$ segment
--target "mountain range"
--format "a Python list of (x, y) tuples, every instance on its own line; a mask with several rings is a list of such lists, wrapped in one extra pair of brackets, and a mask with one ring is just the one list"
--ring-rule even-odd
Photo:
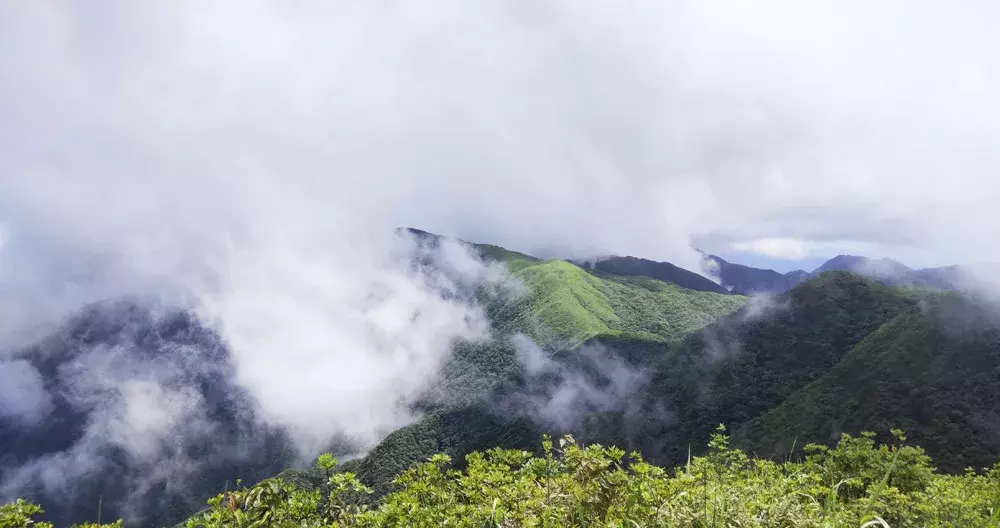
[(895, 260), (886, 258), (876, 259), (851, 255), (837, 255), (810, 272), (799, 270), (783, 273), (768, 269), (757, 268), (729, 262), (718, 256), (702, 253), (706, 262), (707, 273), (711, 278), (679, 267), (667, 262), (660, 262), (629, 256), (613, 256), (591, 260), (578, 260), (573, 262), (584, 267), (619, 275), (647, 276), (694, 290), (745, 295), (760, 293), (782, 293), (810, 278), (829, 271), (847, 271), (893, 285), (950, 290), (963, 290), (987, 287), (988, 278), (997, 275), (997, 266), (990, 265), (968, 266), (949, 266), (913, 269)]
[[(708, 442), (719, 423), (726, 425), (736, 446), (763, 457), (789, 458), (806, 442), (833, 443), (844, 433), (872, 431), (881, 439), (899, 426), (949, 473), (989, 466), (1000, 454), (1000, 318), (988, 296), (969, 290), (965, 270), (956, 267), (913, 270), (895, 261), (838, 255), (812, 272), (781, 273), (735, 264), (711, 255), (719, 282), (672, 264), (625, 256), (586, 261), (544, 260), (493, 245), (464, 243), (484, 261), (503, 267), (519, 289), (516, 295), (484, 287), (472, 292), (491, 323), (488, 340), (456, 340), (450, 357), (417, 401), (407, 403), (418, 420), (389, 434), (363, 456), (340, 465), (373, 489), (372, 502), (392, 489), (395, 475), (439, 452), (459, 461), (470, 452), (499, 446), (536, 451), (543, 434), (573, 433), (580, 441), (619, 445), (661, 465), (679, 465)], [(225, 342), (191, 315), (135, 300), (112, 300), (85, 308), (53, 335), (11, 355), (7, 363), (41, 375), (46, 418), (31, 425), (0, 412), (0, 491), (47, 504), (48, 518), (63, 524), (93, 517), (100, 502), (107, 517), (123, 515), (130, 526), (162, 526), (182, 521), (209, 497), (241, 479), (250, 484), (275, 473), (303, 488), (321, 489), (325, 478), (316, 467), (300, 469), (287, 430), (261, 425), (249, 396), (235, 383), (233, 362)], [(148, 460), (133, 454), (148, 447), (99, 442), (95, 437), (116, 429), (107, 417), (123, 386), (172, 403), (150, 387), (105, 383), (93, 371), (128, 381), (142, 372), (204, 404), (202, 409), (179, 408), (196, 417), (153, 449), (161, 454)], [(83, 457), (91, 465), (79, 475), (60, 474), (85, 491), (66, 498), (43, 485), (54, 467), (70, 467)], [(208, 461), (158, 479), (150, 468), (182, 467), (191, 460)], [(431, 249), (442, 237), (420, 230), (404, 230)], [(329, 450), (350, 454), (350, 441), (331, 437)]]

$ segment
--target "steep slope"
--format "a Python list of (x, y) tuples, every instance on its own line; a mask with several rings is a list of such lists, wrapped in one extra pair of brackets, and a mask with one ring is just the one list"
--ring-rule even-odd
[[(526, 378), (524, 359), (519, 357), (515, 335), (525, 334), (544, 347), (557, 364), (575, 364), (578, 371), (591, 365), (577, 361), (579, 348), (583, 342), (614, 348), (619, 355), (626, 356), (618, 348), (633, 345), (636, 363), (647, 363), (668, 349), (669, 344), (746, 304), (746, 297), (690, 290), (646, 277), (619, 276), (584, 269), (563, 260), (542, 261), (493, 246), (477, 246), (488, 258), (507, 263), (514, 277), (524, 288), (515, 298), (483, 296), (484, 303), (493, 326), (494, 337), (486, 343), (460, 343), (450, 361), (444, 367), (439, 380), (418, 406), (427, 413), (422, 420), (394, 432), (362, 459), (350, 462), (345, 468), (358, 473), (362, 480), (381, 493), (390, 489), (390, 477), (436, 452), (445, 451), (457, 461), (469, 452), (494, 445), (526, 449), (537, 447), (542, 432), (555, 432), (552, 422), (541, 423), (530, 413), (513, 411), (508, 405), (511, 397), (539, 387), (539, 380)], [(543, 375), (546, 381), (558, 382), (565, 372)]]
[(747, 302), (745, 297), (689, 290), (647, 277), (628, 277), (588, 271), (568, 262), (555, 260), (525, 265), (513, 272), (512, 276), (526, 286), (523, 296), (513, 299), (498, 299), (499, 306), (493, 307), (499, 329), (519, 329), (543, 344), (555, 344), (559, 348), (571, 346), (600, 335), (632, 335), (652, 340), (673, 341), (738, 308)]
[(723, 286), (733, 293), (747, 295), (754, 293), (783, 293), (808, 278), (808, 274), (803, 271), (796, 271), (785, 274), (769, 269), (762, 269), (729, 262), (715, 255), (709, 255), (708, 258), (716, 264), (718, 269), (718, 275)]
[(589, 261), (576, 263), (587, 269), (593, 269), (612, 274), (624, 276), (643, 276), (674, 284), (687, 289), (725, 294), (730, 292), (724, 287), (703, 276), (679, 267), (668, 262), (659, 262), (631, 256), (613, 256), (593, 261)]
[(797, 390), (825, 374), (855, 345), (886, 322), (911, 307), (915, 301), (903, 292), (846, 272), (831, 272), (810, 280), (765, 304), (752, 304), (690, 336), (655, 364), (643, 405), (646, 411), (636, 413), (643, 421), (629, 426), (634, 440), (628, 445), (664, 462), (673, 463), (683, 459), (688, 443), (702, 444), (719, 423), (734, 425), (746, 422), (778, 405)]
[(1000, 323), (995, 308), (951, 294), (940, 294), (901, 314), (859, 343), (829, 372), (791, 396), (782, 404), (744, 427), (736, 437), (741, 444), (768, 452), (788, 452), (792, 442), (831, 442), (844, 432), (871, 430), (886, 434), (890, 427), (903, 428), (914, 442), (924, 447), (938, 460), (942, 469), (955, 472), (967, 466), (982, 467), (991, 463), (1000, 453)]
[[(559, 364), (553, 372), (533, 377), (525, 374), (523, 360), (518, 361), (515, 343), (508, 341), (484, 355), (469, 350), (450, 372), (479, 372), (487, 368), (484, 357), (492, 356), (491, 362), (508, 365), (506, 382), (483, 387), (468, 380), (461, 386), (480, 386), (480, 403), (468, 400), (446, 410), (434, 410), (427, 421), (405, 427), (355, 466), (371, 486), (388, 490), (387, 475), (376, 471), (382, 458), (394, 469), (416, 462), (430, 450), (431, 438), (467, 438), (468, 442), (447, 443), (449, 453), (459, 455), (472, 451), (483, 439), (478, 430), (509, 431), (497, 445), (521, 448), (536, 440), (541, 431), (552, 433), (572, 432), (582, 439), (636, 449), (659, 463), (681, 463), (689, 444), (703, 446), (718, 423), (740, 424), (781, 403), (787, 396), (825, 373), (857, 342), (915, 302), (890, 287), (844, 272), (836, 272), (814, 279), (781, 296), (771, 306), (749, 305), (680, 341), (605, 332), (572, 349), (552, 351), (551, 359)], [(513, 397), (565, 409), (552, 420), (539, 415), (525, 414), (510, 406)], [(615, 358), (611, 364), (580, 359), (585, 349), (606, 351), (605, 357)], [(598, 278), (578, 268), (579, 278), (596, 292)], [(608, 387), (625, 374), (631, 385), (619, 391)], [(558, 271), (571, 274), (569, 263), (551, 262), (539, 267), (555, 264)], [(444, 430), (439, 420), (439, 411), (452, 418)], [(599, 403), (588, 409), (579, 401), (591, 399)]]
[[(31, 386), (36, 407), (12, 414), (0, 408), (0, 494), (24, 496), (47, 503), (45, 518), (61, 526), (93, 515), (99, 500), (107, 518), (127, 514), (135, 526), (154, 520), (164, 523), (181, 519), (228, 482), (240, 477), (250, 483), (273, 474), (294, 461), (294, 448), (283, 432), (260, 423), (250, 402), (250, 395), (235, 382), (235, 366), (220, 338), (187, 313), (121, 299), (88, 306), (49, 337), (0, 361), (0, 373), (13, 368), (22, 377), (12, 396), (23, 401)], [(4, 401), (12, 395), (7, 386)]]

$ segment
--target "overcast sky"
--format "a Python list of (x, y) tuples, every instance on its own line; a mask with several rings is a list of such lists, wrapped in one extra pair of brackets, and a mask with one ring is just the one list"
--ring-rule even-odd
[[(490, 330), (481, 309), (453, 294), (476, 284), (518, 291), (502, 271), (449, 244), (433, 255), (437, 272), (411, 269), (412, 244), (394, 238), (393, 227), (405, 225), (549, 256), (574, 257), (627, 254), (668, 261), (700, 272), (698, 248), (751, 264), (790, 269), (841, 253), (896, 258), (914, 267), (1000, 260), (1000, 97), (1000, 34), (996, 30), (1000, 4), (994, 1), (848, 0), (829, 1), (359, 0), (167, 0), (0, 1), (0, 378), (19, 381), (0, 393), (0, 407), (38, 421), (49, 411), (40, 375), (5, 355), (87, 302), (129, 294), (162, 299), (193, 311), (228, 343), (239, 383), (251, 392), (264, 420), (289, 427), (313, 449), (338, 431), (371, 444), (414, 417), (407, 405), (432, 383), (455, 338), (478, 339)], [(193, 407), (179, 404), (177, 413), (154, 412), (164, 401), (187, 402), (162, 376), (116, 378), (103, 362), (86, 373), (117, 386), (140, 439), (167, 431)]]
[(995, 203), (1000, 187), (1000, 131), (998, 3), (987, 1), (757, 1), (625, 2), (512, 0), (139, 2), (108, 0), (83, 2), (5, 2), (0, 9), (0, 261), (11, 289), (11, 269), (49, 270), (120, 261), (161, 277), (201, 264), (222, 240), (256, 222), (280, 232), (298, 225), (281, 223), (289, 211), (339, 232), (367, 233), (404, 225), (558, 255), (633, 254), (698, 268), (692, 245), (722, 254), (753, 254), (777, 262), (849, 253), (896, 257), (915, 266), (1000, 259), (1000, 224)]

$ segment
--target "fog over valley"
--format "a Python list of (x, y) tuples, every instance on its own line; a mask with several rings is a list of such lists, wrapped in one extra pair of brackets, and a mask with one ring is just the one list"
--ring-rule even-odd
[[(0, 504), (22, 497), (41, 503), (59, 526), (96, 517), (97, 507), (131, 527), (172, 525), (201, 510), (209, 496), (295, 468), (305, 473), (321, 452), (333, 452), (383, 497), (395, 474), (441, 450), (457, 459), (491, 446), (536, 449), (542, 433), (576, 433), (581, 439), (637, 449), (660, 465), (680, 464), (689, 445), (705, 446), (718, 423), (729, 425), (740, 447), (792, 451), (789, 437), (830, 443), (846, 432), (906, 425), (944, 471), (984, 465), (1000, 451), (994, 336), (1000, 183), (1000, 35), (994, 29), (1000, 8), (995, 2), (718, 0), (654, 3), (522, 0), (150, 2), (37, 0), (0, 6)], [(903, 403), (880, 415), (861, 404), (899, 396)], [(914, 369), (953, 357), (933, 375)]]

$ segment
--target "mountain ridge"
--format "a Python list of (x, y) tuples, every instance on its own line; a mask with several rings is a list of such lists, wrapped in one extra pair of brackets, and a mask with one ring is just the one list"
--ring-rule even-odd
[[(478, 301), (490, 323), (490, 335), (482, 341), (456, 341), (441, 371), (409, 409), (419, 419), (390, 433), (364, 456), (341, 465), (375, 490), (370, 505), (392, 489), (394, 476), (440, 451), (460, 462), (470, 452), (495, 447), (537, 450), (542, 434), (572, 433), (583, 442), (619, 445), (665, 465), (683, 464), (689, 445), (704, 446), (721, 422), (733, 431), (733, 444), (752, 452), (786, 456), (805, 441), (832, 443), (838, 434), (873, 430), (883, 438), (893, 426), (909, 428), (946, 471), (959, 472), (966, 463), (979, 467), (1000, 455), (1000, 434), (988, 425), (1000, 420), (991, 405), (1000, 399), (1000, 325), (990, 306), (962, 293), (942, 292), (856, 272), (872, 268), (864, 257), (832, 258), (827, 270), (785, 274), (729, 263), (730, 276), (742, 274), (742, 288), (769, 287), (768, 294), (749, 298), (693, 278), (694, 273), (667, 263), (620, 256), (603, 269), (585, 268), (563, 259), (544, 260), (498, 246), (460, 241), (490, 265), (502, 265), (520, 293), (478, 287), (462, 294)], [(163, 488), (134, 504), (122, 504), (124, 490), (93, 480), (79, 497), (52, 508), (51, 519), (76, 520), (91, 516), (94, 496), (107, 492), (106, 511), (115, 516), (130, 506), (169, 523), (192, 513), (192, 505), (240, 476), (250, 483), (276, 473), (308, 489), (322, 489), (324, 478), (316, 468), (296, 469), (283, 430), (255, 430), (249, 400), (231, 387), (233, 365), (226, 344), (189, 314), (155, 315), (141, 305), (123, 302), (87, 307), (60, 331), (22, 354), (58, 394), (70, 391), (52, 384), (81, 371), (77, 364), (84, 350), (102, 365), (119, 361), (125, 372), (146, 372), (148, 360), (172, 365), (166, 383), (192, 384), (206, 401), (218, 403), (219, 431), (251, 432), (250, 437), (220, 435), (213, 444), (193, 444), (185, 448), (219, 460), (206, 475), (196, 475), (191, 493), (177, 498)], [(24, 433), (0, 427), (0, 447), (26, 461), (60, 451), (60, 445), (46, 444), (45, 431)], [(227, 466), (227, 442), (264, 438), (267, 449)], [(420, 230), (400, 229), (426, 251), (439, 246), (446, 237)], [(114, 479), (135, 469), (126, 457), (113, 455), (103, 476)], [(58, 428), (83, 424), (94, 418), (66, 410)], [(419, 251), (413, 265), (434, 267), (438, 263), (429, 252)], [(643, 273), (684, 281), (693, 280), (694, 290)], [(0, 466), (0, 482), (12, 470), (9, 459)], [(898, 276), (907, 272), (891, 262), (884, 266)], [(29, 490), (29, 497), (50, 504), (45, 495)], [(944, 278), (955, 270), (934, 268)], [(75, 428), (63, 436), (79, 439)]]

